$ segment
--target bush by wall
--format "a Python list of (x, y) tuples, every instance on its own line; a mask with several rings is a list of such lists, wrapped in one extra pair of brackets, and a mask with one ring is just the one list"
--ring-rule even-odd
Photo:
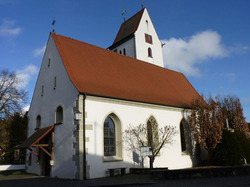
[(225, 130), (224, 129), (222, 138), (221, 143), (219, 143), (215, 149), (212, 154), (211, 161), (212, 165), (225, 166), (245, 165), (245, 160), (250, 163), (250, 143), (249, 139), (246, 138), (245, 134), (238, 132), (231, 132), (227, 130)]

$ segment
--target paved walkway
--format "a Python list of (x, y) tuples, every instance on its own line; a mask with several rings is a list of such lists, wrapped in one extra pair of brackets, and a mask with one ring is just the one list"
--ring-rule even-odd
[(145, 175), (128, 174), (124, 176), (118, 176), (87, 180), (86, 181), (72, 180), (55, 179), (33, 175), (27, 174), (25, 172), (17, 171), (9, 171), (7, 172), (0, 172), (0, 186), (7, 187), (20, 187), (24, 186), (27, 187), (31, 186), (36, 187), (52, 187), (56, 186), (63, 187), (74, 186), (78, 187), (83, 186), (140, 186), (155, 186), (180, 187), (184, 186), (186, 187), (193, 186), (191, 187), (206, 186), (210, 187), (212, 186), (229, 187), (233, 187), (237, 186), (244, 187), (250, 186), (250, 176), (229, 177), (197, 179), (168, 180), (159, 180), (153, 179), (149, 176)]

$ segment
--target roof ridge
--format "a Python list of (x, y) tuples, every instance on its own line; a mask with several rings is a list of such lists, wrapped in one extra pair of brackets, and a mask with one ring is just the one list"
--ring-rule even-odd
[[(120, 54), (113, 51), (108, 50), (104, 48), (100, 47), (96, 45), (90, 44), (76, 39), (62, 35), (54, 33), (51, 34), (55, 35), (57, 38), (57, 36), (66, 38), (74, 41), (77, 42), (87, 45), (98, 48), (102, 50), (107, 50), (105, 51), (110, 52), (114, 54), (122, 56), (122, 58), (130, 58), (134, 60), (139, 61), (146, 64), (147, 65), (149, 65), (154, 66), (158, 68), (163, 69), (174, 72), (182, 74), (183, 73), (173, 70), (163, 67), (161, 67), (157, 65), (149, 63), (145, 61), (139, 59), (135, 59), (135, 58)], [(60, 42), (59, 43), (60, 45)]]
[(127, 20), (124, 22), (122, 23), (125, 23), (129, 21), (136, 16), (136, 15), (141, 13), (145, 11), (144, 10), (147, 8), (144, 8), (138, 12), (131, 17)]

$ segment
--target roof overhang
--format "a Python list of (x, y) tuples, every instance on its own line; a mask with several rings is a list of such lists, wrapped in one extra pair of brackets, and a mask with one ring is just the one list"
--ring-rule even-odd
[(134, 37), (134, 33), (132, 33), (132, 34), (115, 43), (113, 44), (109, 47), (106, 49), (112, 50), (118, 46), (124, 43)]
[(39, 156), (39, 153), (36, 152), (32, 149), (36, 147), (39, 148), (43, 151), (53, 159), (53, 151), (50, 152), (50, 151), (45, 148), (45, 147), (49, 147), (49, 144), (40, 144), (40, 142), (44, 137), (50, 133), (51, 133), (52, 139), (51, 137), (52, 145), (51, 149), (53, 150), (53, 145), (54, 129), (55, 125), (51, 125), (53, 126), (50, 126), (39, 129), (34, 133), (27, 139), (21, 144), (15, 147), (15, 149), (28, 149), (37, 156)]

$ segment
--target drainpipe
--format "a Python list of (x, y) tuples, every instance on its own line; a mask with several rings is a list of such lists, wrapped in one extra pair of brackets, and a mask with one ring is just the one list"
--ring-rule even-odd
[(83, 173), (84, 173), (83, 178), (85, 180), (87, 180), (86, 173), (86, 142), (85, 131), (86, 127), (85, 129), (86, 126), (85, 121), (85, 116), (86, 118), (85, 113), (85, 102), (87, 94), (85, 93), (84, 92), (83, 99), (83, 166), (84, 164)]

